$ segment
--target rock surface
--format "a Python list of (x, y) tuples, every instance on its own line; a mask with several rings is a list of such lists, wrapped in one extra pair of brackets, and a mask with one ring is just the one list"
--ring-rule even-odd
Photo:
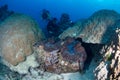
[(108, 42), (109, 42), (111, 36), (113, 32), (116, 28), (115, 29), (114, 25), (116, 22), (116, 21), (120, 19), (120, 14), (117, 13), (117, 12), (110, 10), (101, 10), (97, 12), (96, 12), (87, 20), (83, 23), (84, 28), (80, 34), (79, 36), (82, 36), (83, 40), (84, 41), (90, 43), (100, 43), (104, 44)]
[(102, 51), (101, 49), (101, 53), (103, 57), (102, 59), (101, 59), (99, 64), (95, 70), (95, 72), (96, 80), (119, 80), (120, 78), (120, 29), (117, 29), (116, 32), (112, 37), (112, 39), (110, 43), (103, 47)]
[(37, 59), (37, 60), (40, 65), (40, 69), (46, 70), (46, 71), (54, 73), (62, 73), (75, 72), (81, 70), (82, 72), (84, 65), (84, 63), (87, 57), (87, 56), (86, 52), (84, 48), (81, 44), (82, 43), (78, 41), (73, 38), (69, 38), (71, 37), (67, 38), (63, 41), (57, 41), (57, 42), (51, 39), (50, 40), (50, 41), (41, 42), (39, 46), (38, 44), (37, 47), (35, 45), (35, 49), (37, 56), (36, 55)]
[(39, 30), (37, 23), (31, 18), (28, 16), (21, 14), (16, 14), (18, 13), (14, 14), (9, 17), (4, 21), (0, 24), (0, 56), (1, 56), (9, 63), (13, 65), (17, 65), (18, 64), (26, 59), (26, 55), (27, 56), (33, 53), (33, 44), (39, 40), (41, 40), (43, 38), (43, 34), (41, 30)]
[[(99, 51), (98, 52), (94, 51), (98, 48), (97, 45), (95, 49), (95, 47), (90, 47), (93, 48), (92, 51), (93, 52), (94, 52), (98, 55), (98, 53), (102, 53), (98, 56), (100, 56), (98, 60), (97, 61), (97, 56), (95, 62), (96, 60), (98, 65), (95, 69), (95, 80), (119, 80), (120, 78), (120, 23), (120, 14), (117, 13), (117, 12), (110, 10), (101, 10), (99, 11), (94, 13), (91, 17), (87, 19), (77, 26), (73, 26), (73, 27), (68, 29), (62, 33), (59, 37), (61, 39), (63, 39), (68, 36), (75, 37), (80, 37), (82, 38), (84, 42), (91, 43), (98, 43), (98, 45), (101, 45), (102, 43), (103, 48)], [(104, 47), (103, 45), (104, 43)]]
[(18, 72), (20, 74), (25, 74), (29, 73), (29, 69), (30, 67), (33, 68), (40, 66), (39, 65), (37, 61), (36, 60), (34, 52), (32, 55), (27, 56), (25, 61), (24, 62), (20, 62), (18, 65), (14, 66), (7, 63), (3, 61), (3, 63), (8, 64), (6, 65), (10, 67), (9, 68), (13, 71)]
[(80, 20), (76, 22), (73, 26), (68, 28), (67, 30), (63, 31), (63, 33), (59, 35), (60, 40), (61, 39), (64, 39), (69, 36), (70, 37), (77, 37), (78, 34), (79, 36), (79, 34), (83, 28), (82, 25), (82, 21)]
[[(7, 80), (94, 80), (94, 77), (93, 70), (96, 66), (95, 67), (96, 64), (93, 60), (90, 66), (89, 70), (88, 70), (83, 74), (78, 73), (80, 72), (69, 73), (57, 74), (48, 72), (41, 70), (40, 69), (36, 67), (37, 68), (30, 67), (28, 72), (24, 74), (19, 74), (15, 72), (10, 70), (9, 67), (6, 66), (5, 68), (4, 66), (0, 64), (0, 69), (4, 72), (1, 73), (0, 71), (0, 80), (4, 80), (2, 79)], [(92, 74), (89, 74), (90, 73)]]
[(10, 69), (10, 68), (2, 63), (2, 58), (0, 56), (0, 80), (20, 80), (22, 76), (16, 72), (15, 72), (11, 70)]
[[(118, 21), (119, 21), (120, 17), (120, 14), (119, 14), (116, 12), (112, 10), (102, 10), (95, 12), (92, 16), (85, 20), (80, 24), (76, 25), (80, 27), (79, 28), (75, 26), (73, 26), (74, 28), (70, 28), (62, 33), (59, 37), (61, 38), (59, 39), (62, 39), (67, 36), (77, 37), (81, 37), (82, 38), (84, 42), (91, 43), (100, 43), (104, 44), (108, 42), (109, 42), (110, 38), (110, 37), (113, 33), (113, 31), (117, 28), (113, 25)], [(74, 29), (75, 27), (77, 29)], [(77, 31), (77, 35), (76, 33)]]

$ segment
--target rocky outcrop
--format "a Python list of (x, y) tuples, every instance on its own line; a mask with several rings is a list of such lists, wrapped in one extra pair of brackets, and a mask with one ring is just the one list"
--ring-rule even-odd
[(110, 43), (103, 47), (103, 50), (102, 48), (101, 53), (103, 57), (100, 61), (99, 65), (96, 67), (95, 72), (96, 80), (119, 80), (120, 78), (120, 29), (117, 29), (116, 32), (112, 37), (112, 39)]
[[(99, 45), (95, 47), (93, 47), (91, 46), (92, 53), (96, 53), (95, 54), (96, 55), (100, 57), (96, 57), (96, 56), (92, 59), (96, 59), (95, 60), (98, 65), (95, 69), (95, 74), (96, 80), (119, 80), (120, 78), (120, 23), (120, 15), (116, 12), (112, 10), (101, 10), (99, 11), (94, 13), (91, 17), (87, 19), (77, 26), (73, 26), (73, 27), (68, 29), (62, 33), (59, 37), (61, 39), (63, 39), (68, 36), (75, 37), (80, 37), (82, 38), (84, 42), (91, 43), (99, 43), (97, 44)], [(100, 49), (97, 48), (101, 45), (102, 49)], [(98, 49), (98, 53), (96, 50), (97, 49)], [(79, 29), (78, 27), (79, 25)], [(69, 36), (68, 34), (69, 32)], [(98, 54), (99, 53), (101, 54)]]
[[(120, 15), (116, 12), (112, 10), (102, 10), (95, 12), (93, 15), (84, 21), (83, 20), (82, 24), (78, 24), (77, 26), (80, 26), (78, 30), (78, 27), (74, 26), (73, 26), (74, 28), (70, 28), (61, 34), (60, 37), (61, 39), (65, 37), (64, 35), (70, 36), (72, 35), (74, 38), (74, 36), (76, 37), (80, 37), (82, 38), (84, 42), (91, 43), (98, 43), (102, 44), (100, 43), (104, 44), (108, 42), (109, 42), (110, 38), (110, 37), (113, 33), (113, 31), (117, 28), (113, 25), (118, 21), (119, 21), (120, 17)], [(74, 29), (75, 27), (77, 29)], [(71, 31), (74, 30), (76, 31)], [(76, 33), (77, 31), (77, 35)], [(68, 34), (69, 32), (69, 35)]]
[(79, 36), (83, 38), (83, 41), (90, 43), (103, 43), (101, 44), (109, 42), (110, 38), (110, 37), (115, 29), (116, 29), (114, 26), (114, 25), (116, 22), (116, 21), (120, 19), (120, 15), (116, 12), (111, 10), (101, 10), (97, 12), (96, 12), (87, 20), (83, 23), (84, 28), (80, 34)]
[(16, 65), (25, 60), (27, 56), (32, 54), (33, 52), (33, 44), (39, 40), (40, 40), (44, 37), (42, 32), (38, 27), (37, 23), (31, 18), (28, 16), (21, 14), (16, 14), (18, 13), (14, 14), (9, 17), (4, 21), (0, 24), (0, 57), (1, 55), (4, 60), (13, 65)]
[(64, 39), (69, 36), (70, 37), (77, 37), (78, 34), (79, 36), (79, 34), (83, 28), (82, 26), (82, 22), (83, 21), (79, 20), (71, 27), (70, 27), (61, 34), (59, 36), (60, 39)]
[(35, 45), (35, 49), (37, 56), (36, 55), (37, 60), (40, 65), (40, 69), (46, 70), (46, 71), (54, 73), (62, 73), (75, 72), (80, 70), (82, 71), (84, 67), (84, 63), (87, 57), (87, 56), (86, 52), (84, 48), (81, 44), (82, 43), (78, 41), (73, 38), (69, 38), (71, 37), (67, 38), (63, 41), (57, 41), (57, 42), (51, 39), (44, 42), (44, 41), (40, 43), (38, 44), (40, 45)]

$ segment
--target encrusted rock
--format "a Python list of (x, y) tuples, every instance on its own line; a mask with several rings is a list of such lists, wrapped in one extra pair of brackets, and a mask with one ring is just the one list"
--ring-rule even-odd
[(23, 78), (22, 76), (22, 80), (64, 80), (64, 77), (61, 75), (56, 74), (42, 71), (40, 69), (34, 68), (30, 68), (29, 70), (29, 74), (28, 72)]
[(120, 32), (118, 28), (116, 31), (116, 33), (114, 32), (115, 33), (112, 37), (112, 39), (110, 43), (103, 47), (102, 51), (101, 52), (103, 56), (102, 62), (101, 60), (100, 62), (96, 69), (95, 68), (95, 72), (96, 80), (119, 80), (120, 78)]
[(27, 56), (32, 54), (33, 52), (33, 44), (39, 40), (41, 40), (43, 38), (43, 34), (41, 30), (38, 27), (37, 23), (30, 17), (22, 14), (16, 14), (18, 13), (14, 14), (9, 17), (4, 21), (0, 24), (0, 56), (1, 56), (8, 62), (13, 65), (16, 65), (25, 60)]
[(0, 80), (17, 80), (21, 79), (22, 76), (16, 72), (13, 71), (9, 69), (9, 67), (3, 64), (1, 60), (2, 60), (0, 56)]
[(110, 37), (112, 36), (114, 31), (116, 28), (114, 25), (116, 22), (117, 21), (120, 19), (120, 15), (116, 12), (112, 10), (101, 10), (96, 12), (91, 16), (91, 17), (86, 20), (83, 24), (84, 29), (82, 31), (79, 35), (79, 37), (82, 37), (83, 41), (90, 43), (102, 43), (102, 44), (106, 43), (110, 41)]
[(84, 48), (83, 46), (82, 48), (81, 42), (78, 41), (73, 38), (67, 37), (69, 38), (67, 38), (63, 41), (56, 41), (58, 42), (54, 41), (50, 42), (49, 41), (44, 43), (44, 41), (40, 43), (41, 44), (37, 47), (35, 47), (37, 56), (36, 55), (38, 63), (42, 64), (40, 65), (40, 69), (46, 70), (46, 71), (54, 73), (59, 73), (74, 72), (81, 70), (83, 70), (84, 64), (85, 61), (87, 57), (86, 52)]
[(95, 12), (92, 16), (85, 20), (80, 24), (73, 25), (73, 27), (68, 29), (62, 33), (59, 37), (61, 39), (63, 39), (68, 36), (75, 37), (80, 37), (82, 38), (84, 42), (91, 43), (99, 43), (104, 44), (110, 41), (110, 37), (112, 36), (114, 31), (117, 27), (113, 25), (115, 25), (118, 20), (119, 22), (120, 16), (120, 14), (119, 14), (116, 12), (112, 10), (101, 10), (96, 12)]
[(78, 36), (80, 32), (83, 28), (82, 25), (82, 21), (80, 20), (76, 22), (73, 26), (68, 28), (67, 30), (63, 31), (63, 33), (59, 35), (60, 40), (61, 39), (65, 39), (67, 37), (77, 37), (77, 34)]
[(21, 74), (27, 74), (29, 71), (30, 66), (32, 68), (38, 67), (39, 65), (37, 61), (36, 62), (35, 54), (33, 54), (28, 56), (27, 56), (26, 60), (23, 62), (22, 62), (15, 66), (12, 65), (7, 63), (7, 62), (3, 62), (6, 64), (7, 64), (7, 67), (8, 65), (10, 69), (17, 72)]

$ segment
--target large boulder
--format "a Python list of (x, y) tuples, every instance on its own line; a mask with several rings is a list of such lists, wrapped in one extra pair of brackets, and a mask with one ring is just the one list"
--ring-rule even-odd
[(120, 14), (119, 14), (116, 12), (112, 10), (102, 10), (95, 12), (91, 17), (86, 20), (83, 24), (84, 29), (81, 31), (79, 37), (82, 37), (85, 42), (92, 43), (103, 43), (101, 44), (109, 42), (110, 38), (110, 37), (113, 33), (113, 32), (116, 28), (117, 27), (114, 27), (114, 23), (115, 25), (116, 21), (120, 19)]
[(4, 60), (5, 58), (5, 61), (13, 65), (16, 65), (25, 60), (27, 56), (32, 54), (33, 52), (33, 44), (39, 40), (40, 40), (44, 37), (42, 31), (38, 28), (38, 24), (30, 17), (22, 14), (16, 14), (18, 13), (14, 14), (9, 17), (4, 21), (0, 24), (0, 57), (1, 55)]
[(85, 20), (81, 23), (80, 21), (79, 24), (74, 25), (73, 27), (68, 29), (62, 33), (59, 37), (61, 39), (65, 38), (66, 37), (65, 35), (73, 37), (80, 37), (82, 38), (84, 42), (91, 43), (101, 43), (103, 44), (109, 42), (111, 34), (112, 35), (113, 35), (113, 31), (117, 28), (113, 25), (118, 21), (119, 21), (120, 17), (120, 14), (119, 14), (116, 12), (112, 10), (102, 10), (95, 12), (92, 16)]
[(82, 45), (82, 43), (78, 40), (74, 38), (68, 37), (65, 40), (61, 41), (60, 41), (52, 39), (38, 43), (40, 44), (37, 43), (37, 45), (35, 45), (35, 49), (36, 53), (37, 54), (36, 59), (40, 65), (39, 67), (41, 70), (45, 70), (49, 72), (55, 73), (59, 74), (57, 73), (62, 73), (75, 72), (81, 70), (79, 71), (83, 71), (84, 67), (84, 62), (86, 61), (87, 57), (87, 55), (85, 49)]

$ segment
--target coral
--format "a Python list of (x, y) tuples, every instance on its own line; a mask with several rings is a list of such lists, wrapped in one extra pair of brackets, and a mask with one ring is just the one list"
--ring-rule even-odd
[(61, 49), (61, 53), (63, 57), (63, 60), (67, 61), (71, 63), (75, 62), (79, 62), (81, 64), (79, 66), (81, 69), (82, 70), (84, 66), (84, 63), (87, 57), (85, 50), (82, 46), (80, 42), (74, 40), (74, 38), (67, 37), (66, 42), (64, 42), (63, 47)]
[[(18, 64), (19, 65), (14, 66), (10, 64), (9, 63), (9, 68), (12, 70), (21, 74), (26, 74), (30, 71), (29, 70), (30, 67), (34, 68), (39, 66), (38, 62), (36, 61), (35, 54), (32, 54), (28, 56), (27, 57), (25, 61)], [(5, 61), (4, 63), (6, 63)]]
[(50, 37), (52, 38), (48, 38), (45, 42), (44, 40), (43, 43), (42, 43), (44, 47), (44, 51), (45, 50), (49, 52), (51, 52), (51, 51), (59, 49), (60, 45), (61, 40), (60, 42), (59, 40), (57, 41), (54, 37)]
[(3, 64), (2, 60), (0, 56), (0, 71), (1, 69), (0, 74), (0, 80), (16, 80), (21, 79), (22, 76), (17, 72), (15, 72), (11, 70), (10, 69), (8, 66), (4, 65), (4, 62)]
[(63, 13), (61, 16), (60, 20), (60, 24), (65, 24), (70, 22), (70, 19), (68, 14), (67, 13)]
[(0, 22), (4, 20), (15, 12), (11, 11), (8, 11), (8, 5), (3, 5), (5, 6), (1, 6), (0, 9)]
[(46, 65), (45, 63), (46, 66), (52, 65), (58, 62), (58, 53), (57, 55), (58, 50), (55, 50), (51, 52), (45, 57), (45, 61)]
[(64, 76), (52, 73), (42, 71), (38, 68), (30, 68), (29, 70), (29, 74), (28, 72), (23, 78), (22, 76), (22, 80), (63, 80)]
[[(102, 56), (102, 61), (100, 61), (99, 65), (96, 67), (95, 72), (96, 80), (102, 79), (105, 80), (119, 80), (120, 78), (120, 54), (119, 56), (120, 52), (120, 29), (117, 29), (113, 36), (112, 37), (111, 35), (112, 39), (106, 46), (104, 46), (101, 52)], [(109, 55), (111, 56), (108, 56)]]
[(51, 18), (53, 19), (49, 20), (46, 27), (47, 27), (48, 35), (48, 37), (53, 37), (51, 36), (57, 37), (59, 34), (59, 27), (57, 22), (57, 18)]
[[(104, 44), (108, 42), (109, 42), (110, 38), (113, 34), (114, 31), (117, 27), (114, 25), (119, 22), (120, 17), (119, 13), (116, 12), (112, 10), (101, 10), (94, 13), (94, 14), (87, 19), (81, 22), (81, 24), (77, 24), (72, 26), (72, 28), (70, 28), (63, 32), (59, 37), (61, 39), (63, 39), (68, 36), (74, 37), (78, 37), (82, 38), (84, 42), (89, 43), (99, 43)], [(79, 29), (78, 27), (79, 25)]]
[(70, 19), (68, 14), (64, 13), (61, 15), (60, 21), (58, 22), (59, 28), (59, 32), (61, 33), (65, 30), (73, 25), (72, 21)]
[[(57, 41), (57, 42), (53, 40), (47, 40), (47, 43), (46, 41), (42, 43), (38, 46), (35, 48), (37, 52), (38, 55), (36, 56), (37, 58), (38, 63), (43, 64), (44, 68), (44, 70), (51, 72), (57, 73), (61, 73), (72, 72), (72, 71), (74, 72), (79, 70), (83, 70), (85, 59), (86, 61), (87, 56), (85, 50), (82, 46), (80, 42), (75, 40), (74, 38), (67, 37), (65, 40), (61, 41)], [(42, 62), (44, 63), (41, 63)]]
[(44, 37), (42, 32), (38, 27), (37, 23), (30, 17), (25, 15), (16, 13), (17, 14), (14, 14), (9, 17), (4, 21), (0, 24), (0, 56), (1, 56), (8, 62), (13, 65), (16, 65), (25, 60), (27, 56), (33, 53), (33, 44), (38, 41), (42, 39), (44, 38), (42, 37)]
[(50, 18), (50, 12), (48, 10), (44, 9), (43, 8), (41, 16), (43, 20), (47, 20), (46, 21), (50, 20), (51, 16)]
[(74, 25), (70, 27), (61, 33), (59, 36), (60, 39), (65, 39), (67, 37), (79, 37), (77, 36), (81, 33), (80, 32), (85, 28), (82, 26), (83, 20), (79, 20), (75, 22)]
[(114, 23), (115, 24), (118, 19), (119, 21), (120, 15), (118, 13), (112, 10), (101, 10), (94, 13), (94, 14), (83, 23), (83, 26), (84, 28), (79, 35), (79, 37), (83, 36), (82, 37), (85, 42), (92, 43), (100, 43), (104, 44), (108, 42), (109, 42), (110, 38), (110, 37), (113, 33), (113, 31), (114, 31), (116, 27), (114, 27)]

